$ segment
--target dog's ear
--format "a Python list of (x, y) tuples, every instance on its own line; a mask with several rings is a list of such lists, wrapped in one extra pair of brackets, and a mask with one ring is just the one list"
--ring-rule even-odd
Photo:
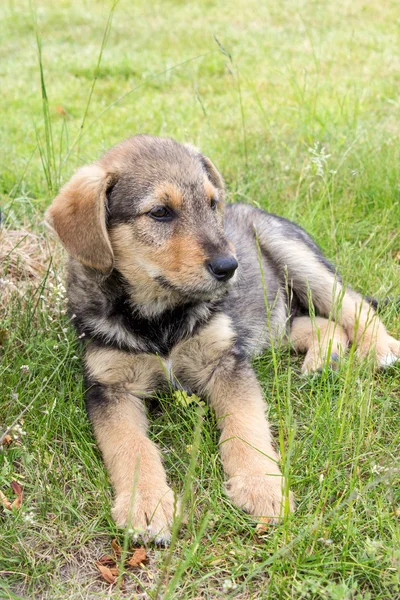
[(225, 195), (225, 184), (223, 179), (221, 175), (211, 160), (207, 157), (203, 155), (199, 149), (195, 146), (189, 143), (185, 143), (184, 146), (193, 154), (199, 159), (207, 175), (211, 182), (221, 193), (223, 199)]
[(49, 208), (46, 213), (46, 219), (51, 228), (57, 233), (62, 243), (71, 256), (85, 265), (107, 272), (112, 269), (114, 256), (106, 228), (106, 195), (107, 189), (113, 182), (112, 176), (106, 173), (104, 169), (95, 164), (90, 166), (84, 167), (77, 171), (72, 178), (62, 189)]
[(217, 189), (221, 191), (223, 197), (225, 193), (225, 186), (224, 181), (221, 175), (213, 163), (207, 156), (201, 155), (201, 161), (204, 167), (211, 182)]

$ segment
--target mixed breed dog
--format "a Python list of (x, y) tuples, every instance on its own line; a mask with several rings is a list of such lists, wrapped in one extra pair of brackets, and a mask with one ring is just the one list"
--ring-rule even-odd
[(368, 300), (343, 285), (339, 276), (307, 233), (294, 223), (245, 204), (224, 205), (224, 181), (212, 162), (197, 149), (169, 139), (140, 135), (127, 139), (107, 152), (100, 160), (77, 171), (48, 209), (47, 219), (69, 254), (67, 277), (69, 312), (79, 335), (85, 340), (85, 378), (87, 410), (115, 491), (113, 515), (118, 526), (130, 526), (137, 533), (144, 533), (158, 543), (168, 543), (176, 505), (157, 447), (146, 435), (147, 423), (144, 399), (156, 391), (169, 390), (172, 383), (206, 398), (214, 410), (221, 434), (219, 448), (226, 479), (226, 491), (232, 502), (259, 520), (277, 521), (285, 509), (294, 509), (293, 496), (284, 493), (285, 486), (265, 413), (265, 403), (250, 360), (270, 345), (285, 342), (306, 355), (302, 369), (306, 374), (337, 363), (350, 344), (355, 344), (360, 358), (372, 357), (377, 367), (388, 366), (400, 356), (400, 343), (388, 334)]

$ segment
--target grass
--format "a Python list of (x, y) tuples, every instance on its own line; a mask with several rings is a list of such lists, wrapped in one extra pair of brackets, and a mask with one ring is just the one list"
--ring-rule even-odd
[[(3, 220), (0, 343), (0, 433), (17, 421), (11, 432), (16, 439), (0, 452), (0, 490), (11, 498), (10, 482), (16, 478), (24, 487), (23, 507), (11, 513), (0, 509), (0, 598), (8, 598), (216, 598), (265, 598), (378, 599), (400, 598), (399, 461), (400, 439), (400, 367), (380, 373), (356, 365), (350, 355), (337, 373), (306, 379), (300, 376), (301, 359), (283, 349), (271, 351), (255, 361), (273, 426), (297, 500), (297, 511), (278, 526), (257, 537), (251, 519), (231, 505), (223, 493), (223, 476), (217, 454), (217, 436), (213, 414), (193, 403), (184, 406), (168, 395), (151, 403), (151, 435), (161, 447), (170, 480), (178, 490), (188, 489), (188, 520), (169, 550), (149, 548), (150, 563), (127, 578), (125, 591), (102, 583), (93, 563), (109, 551), (112, 538), (125, 539), (110, 520), (111, 489), (84, 412), (81, 349), (66, 318), (60, 253), (42, 228), (43, 211), (58, 188), (78, 166), (92, 160), (112, 144), (138, 131), (170, 136), (197, 144), (218, 166), (226, 178), (231, 201), (247, 201), (297, 221), (311, 233), (353, 287), (379, 297), (399, 294), (400, 151), (398, 123), (400, 70), (398, 2), (295, 0), (272, 4), (249, 0), (187, 2), (81, 2), (40, 0), (33, 8), (26, 0), (10, 0), (1, 7), (0, 71), (2, 75), (0, 189)], [(399, 311), (393, 303), (381, 315), (391, 334), (400, 337)], [(44, 260), (48, 250), (55, 252), (52, 262)]]

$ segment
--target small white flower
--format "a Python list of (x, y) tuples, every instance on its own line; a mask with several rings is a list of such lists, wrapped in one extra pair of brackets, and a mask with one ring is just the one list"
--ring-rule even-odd
[(380, 465), (373, 465), (371, 470), (373, 474), (378, 474), (382, 473), (385, 469), (386, 468)]
[(226, 593), (232, 590), (236, 589), (237, 585), (233, 580), (229, 579), (225, 579), (223, 583), (223, 591)]
[(23, 365), (20, 367), (20, 371), (21, 370), (23, 374), (28, 374), (30, 372), (30, 368), (29, 365)]

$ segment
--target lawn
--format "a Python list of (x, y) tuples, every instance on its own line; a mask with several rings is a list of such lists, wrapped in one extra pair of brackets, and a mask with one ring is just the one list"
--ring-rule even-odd
[[(185, 491), (187, 519), (168, 549), (147, 546), (148, 560), (113, 586), (102, 580), (95, 561), (110, 551), (113, 538), (130, 553), (136, 545), (111, 521), (111, 488), (84, 411), (81, 348), (66, 317), (61, 251), (43, 225), (43, 213), (59, 187), (77, 167), (96, 159), (104, 150), (125, 137), (142, 131), (196, 144), (213, 160), (226, 178), (229, 202), (245, 201), (294, 220), (310, 232), (352, 287), (380, 298), (399, 295), (400, 239), (400, 14), (397, 0), (291, 0), (263, 3), (258, 0), (202, 1), (164, 0), (121, 0), (116, 6), (103, 1), (6, 0), (0, 8), (0, 137), (0, 199), (2, 210), (0, 294), (0, 437), (8, 428), (10, 437), (0, 450), (0, 490), (11, 502), (16, 496), (10, 482), (19, 481), (25, 494), (20, 508), (0, 509), (0, 598), (71, 599), (113, 598), (364, 599), (400, 599), (400, 366), (375, 374), (370, 366), (358, 366), (353, 351), (336, 372), (305, 379), (300, 373), (301, 359), (285, 349), (271, 350), (255, 361), (276, 440), (297, 501), (297, 510), (280, 524), (256, 535), (253, 520), (230, 504), (224, 493), (214, 415), (197, 401), (186, 404), (171, 394), (150, 401), (151, 436), (161, 446), (170, 483), (180, 492)], [(381, 313), (390, 334), (400, 338), (400, 309), (391, 301)]]

